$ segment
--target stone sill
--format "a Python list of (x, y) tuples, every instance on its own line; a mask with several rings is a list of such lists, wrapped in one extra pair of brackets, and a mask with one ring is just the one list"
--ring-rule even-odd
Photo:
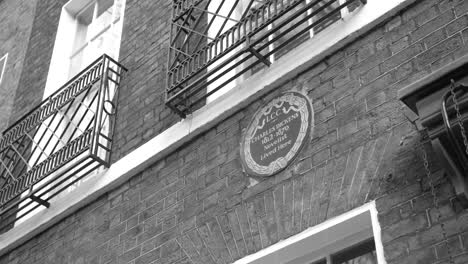
[(101, 175), (86, 181), (67, 195), (66, 199), (54, 202), (49, 209), (40, 212), (11, 230), (0, 236), (0, 256), (5, 254), (31, 239), (81, 208), (92, 202), (106, 193), (111, 191), (151, 165), (169, 154), (201, 133), (208, 130), (218, 123), (251, 103), (278, 86), (318, 63), (328, 56), (344, 47), (415, 2), (417, 0), (369, 0), (366, 5), (358, 9), (349, 17), (332, 25), (313, 38), (286, 54), (268, 68), (258, 73), (183, 120), (176, 124), (119, 160)]

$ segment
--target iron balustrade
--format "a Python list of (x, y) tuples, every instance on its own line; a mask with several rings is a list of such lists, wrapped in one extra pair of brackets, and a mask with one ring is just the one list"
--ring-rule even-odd
[(243, 76), (254, 73), (260, 69), (262, 65), (269, 66), (274, 59), (283, 55), (285, 51), (292, 48), (305, 39), (327, 27), (367, 2), (366, 0), (263, 0), (173, 0), (173, 7), (168, 64), (166, 99), (166, 103), (170, 108), (183, 117), (204, 103), (207, 98), (235, 80)]
[(76, 184), (85, 176), (94, 171), (101, 166), (109, 167), (111, 154), (113, 133), (115, 124), (116, 106), (118, 91), (122, 75), (126, 69), (107, 55), (102, 55), (53, 94), (44, 100), (40, 104), (3, 132), (0, 142), (0, 228), (4, 229), (9, 227), (17, 220), (32, 212), (41, 206), (49, 206), (50, 200), (66, 189)]

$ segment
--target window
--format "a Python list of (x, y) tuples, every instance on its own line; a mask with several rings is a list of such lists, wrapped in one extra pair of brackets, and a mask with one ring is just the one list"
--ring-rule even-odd
[(318, 33), (353, 14), (357, 14), (354, 10), (365, 4), (366, 0), (329, 0), (323, 1), (301, 0), (295, 1), (273, 0), (205, 1), (173, 0), (173, 13), (167, 82), (167, 90), (166, 103), (170, 108), (183, 117), (216, 98), (252, 75), (277, 61), (285, 54)]
[(56, 91), (62, 85), (72, 78), (100, 56), (106, 54), (118, 62), (118, 60), (124, 16), (125, 4), (125, 0), (70, 0), (62, 9), (58, 30), (55, 42), (46, 85), (43, 98), (47, 97)]
[(372, 239), (368, 240), (352, 246), (339, 252), (335, 253), (327, 258), (328, 259), (328, 263), (333, 264), (359, 264), (363, 263), (368, 264), (377, 264), (377, 257), (375, 247), (375, 241)]
[[(28, 191), (22, 191), (21, 196), (10, 202), (18, 205), (15, 226), (45, 208), (40, 205), (48, 206), (50, 199), (58, 199), (73, 189), (83, 181), (103, 170), (103, 165), (108, 166), (111, 146), (111, 132), (114, 126), (115, 101), (122, 70), (121, 66), (116, 62), (119, 54), (125, 0), (70, 0), (62, 9), (48, 77), (41, 106), (32, 110), (40, 112), (51, 111), (39, 115), (44, 117), (32, 131), (26, 131), (19, 145), (22, 149), (14, 144), (10, 145), (15, 157), (5, 164), (10, 176), (26, 178), (28, 174), (34, 174), (38, 167), (54, 168), (49, 171), (44, 169), (44, 173), (35, 177), (41, 179), (30, 186)], [(8, 218), (14, 218), (14, 209), (10, 205)], [(45, 107), (49, 102), (51, 107)], [(22, 165), (16, 165), (22, 160)], [(75, 146), (79, 141), (80, 147)], [(90, 139), (94, 134), (96, 138)]]
[(269, 264), (273, 263), (294, 264), (385, 264), (379, 226), (374, 202), (361, 207), (329, 220), (323, 223), (308, 229), (301, 233), (277, 243), (263, 250), (239, 260), (233, 264)]
[(87, 65), (104, 53), (114, 58), (118, 58), (121, 30), (121, 26), (119, 22), (121, 21), (121, 10), (122, 0), (96, 0), (89, 3), (75, 14), (76, 26), (76, 33), (70, 58), (70, 67), (69, 74), (71, 78), (78, 73), (83, 67), (83, 65)]
[[(208, 33), (207, 44), (221, 35), (230, 29), (244, 17), (254, 10), (256, 10), (262, 3), (258, 1), (244, 0), (228, 2), (221, 0), (211, 1), (207, 9), (207, 13)], [(214, 90), (225, 82), (231, 78), (235, 77), (236, 71), (240, 71), (243, 67), (241, 66), (235, 71), (224, 74), (220, 78), (216, 77), (207, 78), (209, 82), (213, 79), (214, 81), (208, 85), (207, 90), (208, 93)], [(250, 74), (248, 73), (242, 75), (234, 81), (230, 82), (217, 92), (207, 98), (207, 104), (234, 87), (238, 82), (247, 77)], [(207, 68), (209, 72), (215, 69), (225, 62), (226, 62), (226, 59), (220, 59)], [(246, 46), (242, 45), (234, 50), (232, 53), (236, 53)], [(234, 65), (239, 60), (234, 60), (226, 66), (228, 67)], [(221, 44), (217, 49), (222, 49)], [(242, 66), (246, 66), (245, 62)]]
[[(83, 70), (104, 54), (117, 61), (119, 54), (125, 4), (125, 0), (71, 0), (63, 7), (49, 74), (44, 95), (44, 99), (67, 81), (78, 75)], [(57, 145), (62, 146), (75, 137), (76, 131), (85, 132), (93, 118), (93, 112), (88, 110), (96, 107), (96, 97), (99, 87), (95, 84), (88, 94), (81, 95), (79, 99), (80, 103), (72, 106), (62, 113), (62, 119), (51, 121), (45, 126), (41, 126), (41, 130), (49, 130), (53, 129), (57, 132), (47, 132), (51, 137), (53, 133), (61, 136), (54, 136), (52, 140)], [(110, 123), (106, 122), (103, 126), (103, 134), (108, 136), (110, 129)], [(108, 98), (114, 98), (115, 84), (111, 83)], [(62, 79), (56, 78), (62, 72)], [(112, 65), (113, 69), (117, 70), (118, 66)], [(45, 146), (44, 151), (48, 151)]]

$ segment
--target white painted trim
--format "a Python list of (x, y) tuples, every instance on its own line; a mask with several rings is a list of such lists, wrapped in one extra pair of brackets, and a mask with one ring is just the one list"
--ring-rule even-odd
[(52, 204), (50, 208), (39, 213), (27, 221), (0, 236), (0, 255), (4, 254), (40, 233), (87, 204), (124, 183), (137, 174), (191, 140), (201, 133), (211, 128), (219, 122), (238, 111), (284, 82), (321, 61), (328, 55), (338, 50), (355, 40), (366, 32), (394, 15), (417, 0), (368, 0), (367, 4), (357, 12), (348, 16), (346, 23), (342, 21), (326, 29), (312, 39), (304, 43), (293, 51), (286, 54), (268, 68), (256, 74), (203, 108), (168, 129), (119, 160), (100, 176), (91, 179), (85, 182), (68, 195), (67, 198)]
[(373, 206), (370, 207), (370, 211), (372, 219), (372, 225), (374, 237), (374, 242), (375, 240), (377, 259), (379, 264), (385, 264), (387, 263), (384, 256), (384, 251), (381, 232), (381, 227), (378, 218), (378, 212), (375, 203), (375, 201), (373, 201)]
[(2, 69), (1, 67), (0, 78), (0, 84), (2, 83), (3, 77), (5, 70), (8, 58), (8, 53), (7, 53), (2, 57), (0, 59), (0, 63), (3, 59), (3, 65), (1, 65)]
[[(307, 263), (325, 258), (329, 254), (335, 253), (345, 248), (352, 246), (352, 242), (361, 242), (367, 239), (370, 231), (372, 233), (376, 246), (376, 251), (379, 264), (386, 264), (383, 254), (383, 249), (380, 237), (380, 227), (374, 221), (374, 216), (377, 212), (375, 201), (373, 201), (364, 205), (312, 227), (302, 232), (259, 251), (236, 261), (232, 264), (268, 264), (273, 259), (281, 263), (293, 264), (298, 263), (305, 263), (306, 259), (300, 257), (310, 252), (318, 254), (312, 259), (307, 259)], [(309, 252), (297, 252), (302, 255), (295, 255), (301, 260), (297, 262), (296, 260), (288, 261), (287, 250), (292, 248), (296, 248), (301, 242), (307, 244)], [(334, 236), (338, 234), (332, 229), (336, 229), (340, 224), (342, 230), (344, 225), (349, 233), (346, 237)], [(368, 224), (372, 225), (372, 230), (368, 231), (359, 227), (355, 226), (356, 221), (364, 221)], [(326, 232), (327, 241), (318, 239), (320, 247), (314, 248), (313, 242), (317, 240), (316, 236)], [(343, 242), (344, 239), (353, 235), (357, 235), (354, 239)]]
[(75, 37), (76, 26), (76, 22), (74, 18), (74, 14), (72, 14), (66, 9), (67, 4), (65, 4), (61, 11), (58, 27), (51, 58), (49, 66), (49, 72), (46, 80), (46, 84), (43, 93), (43, 99), (55, 92), (64, 83), (68, 81), (70, 65), (69, 57), (72, 52), (72, 49)]
[[(43, 94), (43, 98), (46, 98), (52, 94), (70, 79), (70, 64), (72, 56), (78, 51), (73, 51), (78, 24), (75, 18), (77, 14), (80, 10), (91, 4), (96, 0), (70, 0), (62, 7), (56, 36), (49, 66), (49, 71), (47, 76), (45, 88)], [(123, 24), (125, 13), (126, 0), (123, 0), (121, 8), (121, 15), (119, 19), (120, 20), (112, 21), (110, 27), (117, 26), (121, 37), (123, 28)], [(108, 29), (103, 29), (103, 31), (95, 35), (97, 36)], [(90, 61), (98, 58), (88, 58)], [(112, 57), (117, 61), (119, 57)], [(85, 46), (86, 46), (90, 43), (87, 42)]]

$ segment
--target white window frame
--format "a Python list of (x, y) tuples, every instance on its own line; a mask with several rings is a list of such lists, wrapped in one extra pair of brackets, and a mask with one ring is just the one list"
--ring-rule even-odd
[[(110, 0), (114, 3), (111, 7), (111, 16), (104, 26), (93, 32), (89, 32), (89, 27), (92, 23), (101, 18), (98, 14), (99, 10), (99, 0), (91, 0), (79, 10), (75, 11), (68, 7), (70, 13), (75, 15), (77, 21), (79, 16), (80, 16), (91, 8), (92, 10), (90, 25), (84, 25), (77, 22), (76, 24), (76, 29), (75, 38), (70, 56), (70, 63), (69, 78), (71, 78), (77, 74), (81, 69), (97, 58), (95, 57), (88, 58), (86, 52), (90, 52), (89, 47), (95, 45), (95, 41), (99, 41), (100, 37), (106, 34), (112, 34), (112, 32), (117, 26), (117, 31), (119, 31), (119, 40), (116, 47), (112, 47), (118, 51), (120, 48), (120, 41), (122, 30), (120, 27), (122, 21), (120, 16), (123, 12), (123, 10), (117, 10), (114, 5), (116, 0)], [(81, 43), (77, 43), (77, 39), (79, 28), (83, 29), (83, 25), (87, 28), (87, 32)], [(72, 60), (77, 56), (82, 58), (78, 58), (80, 63), (80, 68), (72, 69)], [(114, 55), (107, 53), (115, 59), (119, 59)], [(115, 17), (118, 12), (119, 16)], [(103, 14), (108, 11), (106, 9)], [(120, 0), (124, 2), (126, 0)], [(106, 49), (107, 47), (102, 48)]]
[[(75, 16), (86, 6), (97, 0), (69, 0), (62, 8), (51, 60), (45, 89), (44, 90), (43, 98), (46, 98), (58, 89), (69, 80), (71, 76), (69, 75), (71, 58), (74, 47), (77, 23)], [(125, 16), (125, 12), (126, 0), (123, 0), (121, 9), (119, 26), (118, 30), (122, 33)], [(112, 58), (118, 61), (118, 51), (115, 57)], [(120, 41), (119, 42), (119, 50), (120, 48)]]
[(269, 264), (273, 263), (292, 264), (306, 264), (328, 258), (327, 263), (330, 263), (329, 256), (342, 250), (373, 238), (375, 243), (375, 248), (378, 264), (386, 264), (381, 237), (381, 230), (377, 215), (377, 211), (375, 201), (369, 203), (338, 216), (306, 230), (298, 234), (277, 243), (256, 253), (245, 257), (233, 263), (236, 264)]

